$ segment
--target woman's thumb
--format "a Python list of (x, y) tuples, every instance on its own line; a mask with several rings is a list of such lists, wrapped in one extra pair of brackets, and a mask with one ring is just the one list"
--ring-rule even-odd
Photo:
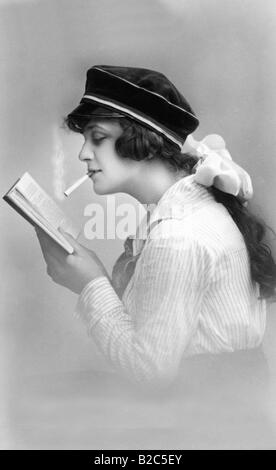
[(63, 236), (71, 245), (73, 248), (75, 252), (80, 253), (82, 249), (82, 247), (75, 239), (72, 235), (65, 231), (60, 227), (58, 229), (59, 231)]

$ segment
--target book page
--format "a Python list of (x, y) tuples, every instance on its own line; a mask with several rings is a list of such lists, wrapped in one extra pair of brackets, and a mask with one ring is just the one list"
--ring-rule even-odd
[(57, 229), (53, 227), (28, 203), (27, 199), (18, 192), (16, 188), (13, 188), (9, 195), (10, 200), (14, 202), (16, 206), (23, 210), (24, 213), (29, 216), (30, 219), (38, 226), (42, 229), (52, 238), (60, 245), (70, 254), (74, 251), (71, 245)]
[(30, 174), (26, 172), (19, 181), (16, 185), (16, 189), (21, 193), (32, 207), (49, 222), (52, 227), (56, 229), (60, 226), (74, 237), (76, 237), (78, 232), (73, 226), (72, 222), (65, 215), (58, 205), (55, 202), (40, 186), (30, 175)]

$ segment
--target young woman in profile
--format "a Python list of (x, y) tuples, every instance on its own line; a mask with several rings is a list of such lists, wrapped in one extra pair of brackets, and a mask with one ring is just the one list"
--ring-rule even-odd
[(186, 100), (164, 75), (148, 69), (110, 66), (94, 66), (88, 70), (85, 92), (78, 107), (67, 116), (66, 123), (71, 130), (83, 134), (84, 142), (79, 158), (87, 167), (95, 192), (100, 195), (126, 192), (142, 203), (153, 207), (143, 225), (136, 230), (140, 239), (127, 238), (124, 251), (116, 263), (110, 278), (96, 253), (85, 248), (65, 233), (74, 248), (74, 254), (68, 255), (40, 231), (37, 231), (49, 274), (53, 280), (78, 294), (77, 313), (87, 326), (89, 333), (103, 354), (118, 372), (134, 383), (166, 387), (181, 375), (180, 362), (190, 357), (220, 358), (241, 363), (244, 357), (258, 357), (265, 330), (267, 300), (275, 300), (276, 266), (269, 248), (263, 241), (265, 234), (265, 225), (249, 212), (247, 202), (252, 196), (251, 180), (247, 172), (234, 163), (225, 147), (223, 139), (216, 135), (209, 136), (201, 142), (196, 142), (191, 135), (200, 123)]

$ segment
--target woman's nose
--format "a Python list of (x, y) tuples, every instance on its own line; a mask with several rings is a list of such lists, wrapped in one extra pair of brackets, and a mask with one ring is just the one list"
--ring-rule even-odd
[(79, 159), (80, 161), (84, 161), (93, 160), (95, 158), (94, 153), (92, 149), (88, 147), (89, 146), (85, 143), (82, 148), (79, 154)]

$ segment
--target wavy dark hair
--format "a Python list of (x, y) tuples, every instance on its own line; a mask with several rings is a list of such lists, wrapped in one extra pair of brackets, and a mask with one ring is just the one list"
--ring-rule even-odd
[[(251, 278), (254, 283), (258, 283), (260, 287), (260, 299), (265, 299), (275, 303), (276, 299), (276, 266), (269, 246), (265, 241), (267, 230), (271, 230), (275, 237), (275, 232), (260, 218), (254, 215), (250, 212), (249, 208), (242, 204), (235, 196), (225, 193), (214, 187), (208, 189), (213, 195), (216, 201), (224, 205), (239, 229), (244, 238), (250, 261)], [(110, 112), (109, 118), (120, 123), (123, 130), (122, 134), (116, 141), (115, 146), (117, 153), (123, 158), (130, 158), (138, 161), (148, 159), (157, 158), (162, 160), (176, 172), (183, 171), (187, 174), (192, 174), (194, 167), (198, 160), (197, 158), (189, 154), (183, 154), (176, 145), (167, 140), (167, 139), (139, 123), (125, 117), (118, 119), (116, 113)], [(83, 133), (85, 126), (92, 116), (85, 118), (73, 118), (69, 116), (65, 119), (66, 126), (74, 132)], [(102, 110), (102, 114), (106, 114), (106, 110)]]

